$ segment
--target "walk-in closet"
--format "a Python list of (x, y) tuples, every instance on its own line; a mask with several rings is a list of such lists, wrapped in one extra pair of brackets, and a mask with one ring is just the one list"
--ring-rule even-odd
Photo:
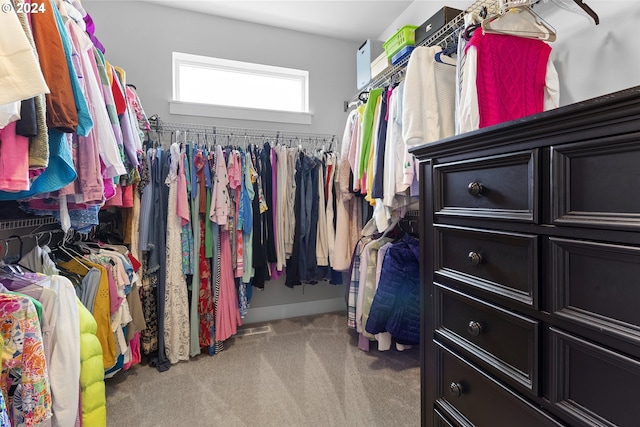
[(243, 426), (533, 426), (637, 426), (640, 422), (640, 363), (640, 204), (635, 192), (640, 186), (640, 46), (634, 41), (640, 5), (632, 1), (577, 0), (355, 1), (193, 1), (3, 0), (0, 25), (0, 427)]

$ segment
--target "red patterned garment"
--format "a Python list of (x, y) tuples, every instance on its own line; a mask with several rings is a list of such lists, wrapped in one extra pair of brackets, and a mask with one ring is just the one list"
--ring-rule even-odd
[(200, 279), (199, 288), (199, 293), (198, 310), (200, 322), (199, 343), (201, 347), (210, 347), (213, 343), (212, 339), (214, 328), (214, 321), (215, 317), (213, 297), (211, 283), (211, 273), (210, 262), (205, 256), (205, 217), (201, 214), (200, 227), (199, 264)]

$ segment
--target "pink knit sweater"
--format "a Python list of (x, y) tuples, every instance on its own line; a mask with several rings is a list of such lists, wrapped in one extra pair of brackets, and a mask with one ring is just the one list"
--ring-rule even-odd
[(551, 49), (544, 41), (508, 35), (483, 33), (476, 30), (469, 44), (477, 49), (477, 86), (480, 117), (480, 128), (542, 112), (544, 108), (544, 92), (547, 64)]

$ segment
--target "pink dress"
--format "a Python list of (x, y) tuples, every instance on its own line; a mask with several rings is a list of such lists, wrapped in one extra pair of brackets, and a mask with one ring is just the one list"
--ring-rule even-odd
[(216, 322), (216, 341), (224, 341), (236, 333), (238, 325), (242, 325), (232, 266), (230, 236), (230, 232), (227, 228), (230, 213), (229, 186), (229, 180), (221, 146), (216, 147), (216, 167), (210, 212), (210, 219), (219, 225), (220, 229), (220, 289), (217, 310), (215, 314)]

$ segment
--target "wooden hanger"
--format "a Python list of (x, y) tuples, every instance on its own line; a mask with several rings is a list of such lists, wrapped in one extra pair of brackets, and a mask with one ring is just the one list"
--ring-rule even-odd
[(514, 8), (510, 9), (503, 14), (486, 18), (482, 21), (481, 25), (483, 33), (504, 34), (552, 42), (556, 40), (556, 31), (529, 7), (523, 7), (521, 8)]

